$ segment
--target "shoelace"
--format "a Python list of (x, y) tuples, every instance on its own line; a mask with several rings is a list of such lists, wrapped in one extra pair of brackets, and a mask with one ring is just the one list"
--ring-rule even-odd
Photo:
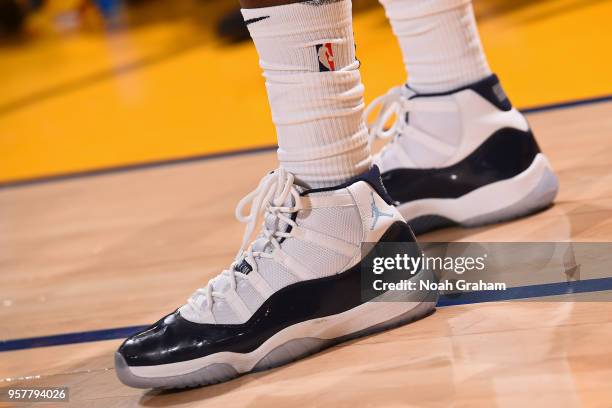
[[(374, 143), (376, 139), (383, 139), (394, 138), (402, 134), (408, 126), (406, 123), (405, 116), (409, 109), (410, 102), (402, 96), (402, 86), (398, 86), (392, 88), (385, 94), (374, 99), (364, 111), (364, 120), (367, 126), (369, 137), (368, 142), (370, 146)], [(369, 123), (368, 118), (372, 111), (379, 106), (381, 106), (377, 117), (373, 122)], [(385, 125), (394, 115), (397, 117), (389, 129), (385, 130)]]
[[(283, 231), (277, 229), (281, 221), (294, 227), (298, 226), (290, 215), (301, 209), (301, 197), (294, 185), (294, 176), (281, 167), (263, 177), (257, 188), (240, 200), (236, 208), (235, 215), (239, 221), (247, 224), (244, 234), (242, 244), (234, 261), (229, 269), (223, 270), (221, 274), (209, 280), (206, 286), (198, 289), (186, 302), (196, 311), (202, 308), (195, 301), (196, 295), (204, 295), (206, 299), (206, 309), (210, 312), (215, 298), (221, 299), (225, 298), (225, 293), (213, 291), (214, 283), (223, 276), (229, 280), (231, 290), (235, 292), (237, 285), (237, 277), (235, 268), (238, 263), (245, 259), (252, 268), (256, 268), (255, 258), (273, 258), (273, 251), (280, 248), (279, 239), (290, 237), (291, 233)], [(261, 232), (251, 244), (247, 245), (254, 231), (256, 222), (262, 213), (264, 221)], [(294, 205), (289, 207), (285, 205), (289, 196), (292, 196)], [(263, 251), (268, 243), (275, 247), (271, 252)], [(261, 245), (261, 251), (254, 250), (253, 246), (256, 241)], [(248, 214), (244, 215), (244, 210), (250, 203), (250, 210)], [(272, 224), (275, 228), (269, 229), (267, 224)]]

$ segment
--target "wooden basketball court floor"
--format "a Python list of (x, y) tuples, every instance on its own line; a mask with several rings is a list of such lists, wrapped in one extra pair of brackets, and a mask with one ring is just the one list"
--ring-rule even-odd
[[(70, 386), (72, 406), (112, 407), (131, 406), (425, 406), (612, 406), (612, 304), (609, 291), (600, 292), (601, 302), (538, 301), (477, 303), (443, 307), (425, 320), (387, 332), (357, 340), (287, 366), (242, 377), (228, 383), (180, 392), (160, 392), (131, 389), (119, 383), (113, 370), (113, 352), (122, 340), (100, 340), (108, 336), (122, 336), (121, 332), (108, 330), (150, 323), (183, 302), (190, 293), (228, 265), (239, 242), (243, 227), (233, 219), (232, 207), (275, 163), (274, 153), (266, 152), (10, 188), (0, 191), (0, 239), (0, 263), (2, 270), (1, 338), (6, 339), (39, 337), (43, 345), (51, 334), (81, 333), (53, 339), (59, 343), (73, 341), (85, 342), (38, 348), (35, 340), (20, 344), (26, 349), (0, 352), (0, 387)], [(529, 120), (560, 177), (561, 189), (554, 207), (529, 218), (494, 226), (471, 229), (448, 229), (422, 236), (422, 241), (611, 241), (612, 235), (612, 102), (602, 102), (529, 114)]]
[[(233, 207), (277, 163), (273, 151), (180, 161), (170, 164), (22, 184), (23, 180), (268, 146), (275, 142), (254, 49), (248, 43), (224, 49), (188, 19), (144, 25), (117, 36), (88, 33), (34, 42), (25, 47), (1, 48), (0, 81), (0, 183), (18, 183), (0, 188), (0, 393), (10, 387), (70, 386), (70, 401), (56, 406), (116, 407), (375, 406), (497, 406), (612, 407), (612, 290), (573, 296), (576, 301), (531, 298), (524, 301), (469, 303), (440, 307), (434, 315), (413, 324), (345, 344), (293, 364), (210, 387), (167, 393), (131, 389), (119, 383), (113, 370), (113, 352), (129, 332), (154, 321), (183, 302), (195, 290), (229, 264), (239, 244), (244, 227), (233, 219)], [(520, 1), (475, 1), (485, 48), (514, 102), (521, 107), (580, 100), (584, 101), (531, 110), (527, 117), (560, 178), (561, 189), (554, 206), (529, 218), (475, 229), (449, 228), (419, 237), (423, 241), (612, 241), (612, 100), (612, 83), (609, 76), (609, 18), (612, 2), (588, 0)], [(404, 79), (399, 53), (379, 7), (356, 14), (355, 27), (369, 99)], [(0, 406), (38, 406), (34, 404), (9, 404), (0, 402)], [(186, 49), (174, 47), (189, 38)], [(218, 8), (221, 1), (205, 3)]]

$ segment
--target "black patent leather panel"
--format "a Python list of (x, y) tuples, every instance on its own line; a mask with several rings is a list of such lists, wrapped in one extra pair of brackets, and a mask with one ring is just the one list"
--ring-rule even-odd
[(524, 132), (514, 128), (504, 128), (495, 132), (480, 146), (463, 160), (449, 167), (432, 169), (395, 169), (382, 174), (383, 184), (394, 201), (401, 203), (428, 198), (457, 198), (476, 189), (491, 183), (513, 177), (526, 170), (540, 151), (531, 131)]
[[(323, 278), (295, 283), (276, 292), (257, 310), (247, 323), (235, 325), (199, 324), (184, 320), (177, 311), (168, 315), (147, 329), (127, 339), (119, 350), (130, 366), (157, 365), (189, 360), (224, 351), (247, 353), (254, 350), (274, 334), (291, 325), (304, 321), (344, 312), (361, 304), (361, 263), (339, 274)], [(397, 221), (385, 233), (379, 242), (415, 242), (415, 238), (407, 224)]]

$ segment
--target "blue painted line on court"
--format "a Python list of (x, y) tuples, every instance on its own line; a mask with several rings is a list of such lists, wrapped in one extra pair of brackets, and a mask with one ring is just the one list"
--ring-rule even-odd
[(536, 113), (545, 111), (563, 109), (579, 106), (605, 102), (612, 101), (612, 95), (606, 95), (602, 96), (569, 101), (532, 107), (520, 108), (520, 111), (526, 114)]
[(53, 346), (73, 344), (126, 338), (135, 333), (149, 326), (129, 326), (126, 327), (79, 332), (28, 338), (0, 341), (0, 352)]
[[(98, 169), (81, 171), (71, 173), (48, 176), (37, 177), (23, 180), (0, 182), (0, 189), (12, 188), (50, 182), (67, 180), (84, 177), (98, 176), (136, 170), (141, 170), (151, 168), (217, 159), (257, 153), (274, 151), (277, 147), (276, 145), (269, 145), (258, 147), (208, 154), (199, 155), (163, 160)], [(601, 96), (544, 105), (524, 108), (519, 108), (523, 113), (528, 114), (541, 112), (612, 101), (612, 95)]]
[(512, 287), (502, 291), (483, 291), (463, 293), (457, 296), (441, 296), (437, 306), (440, 307), (490, 302), (524, 299), (566, 295), (612, 290), (612, 277), (600, 278), (566, 282), (559, 282), (526, 286)]
[[(441, 296), (437, 307), (443, 307), (470, 304), (514, 300), (584, 293), (612, 290), (612, 277), (601, 278), (567, 282), (561, 282), (508, 288), (504, 291), (484, 291), (464, 293), (456, 297)], [(135, 333), (144, 329), (149, 326), (130, 326), (117, 328), (61, 334), (46, 336), (0, 341), (0, 352), (20, 350), (61, 345), (65, 345), (126, 338)]]

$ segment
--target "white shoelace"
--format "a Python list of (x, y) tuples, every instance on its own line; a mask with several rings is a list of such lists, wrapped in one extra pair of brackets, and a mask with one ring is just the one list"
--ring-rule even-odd
[[(368, 142), (370, 146), (374, 143), (376, 139), (382, 139), (395, 138), (405, 132), (408, 126), (405, 119), (405, 115), (409, 111), (410, 101), (402, 96), (402, 86), (398, 86), (392, 88), (385, 94), (374, 99), (364, 111), (364, 120), (367, 126), (369, 137)], [(381, 106), (378, 115), (374, 121), (370, 123), (368, 121), (369, 114), (380, 105)], [(389, 129), (385, 129), (385, 124), (395, 115), (395, 120)]]
[[(205, 287), (197, 289), (195, 293), (186, 301), (195, 310), (201, 310), (202, 306), (195, 301), (197, 295), (204, 295), (206, 300), (206, 310), (210, 312), (215, 298), (222, 299), (226, 297), (225, 293), (214, 291), (214, 283), (224, 277), (228, 279), (232, 291), (236, 291), (237, 283), (237, 277), (235, 268), (240, 261), (246, 260), (255, 271), (256, 267), (255, 258), (273, 258), (273, 251), (280, 248), (279, 239), (290, 237), (292, 233), (278, 230), (281, 221), (293, 227), (298, 226), (290, 215), (301, 209), (301, 197), (294, 184), (294, 176), (281, 167), (263, 177), (257, 188), (241, 199), (236, 208), (235, 215), (239, 221), (247, 224), (240, 249), (229, 269), (223, 270), (221, 274), (211, 279)], [(263, 220), (261, 232), (251, 244), (247, 245), (254, 231), (256, 222), (263, 212)], [(293, 200), (293, 206), (286, 206), (287, 200), (291, 195)], [(248, 215), (244, 215), (244, 210), (250, 203), (250, 210)], [(274, 248), (271, 252), (264, 250), (270, 243)], [(261, 250), (254, 250), (255, 241)], [(272, 224), (275, 228), (269, 229), (268, 224)]]

